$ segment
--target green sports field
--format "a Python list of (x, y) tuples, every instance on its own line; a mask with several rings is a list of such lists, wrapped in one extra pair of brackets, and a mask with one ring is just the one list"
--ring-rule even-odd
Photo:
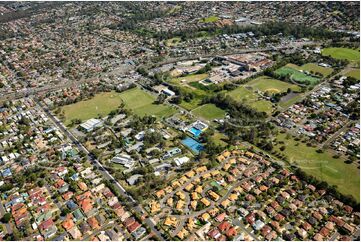
[(161, 104), (162, 105), (152, 104), (157, 98), (149, 93), (138, 88), (134, 88), (123, 92), (119, 94), (120, 99), (125, 103), (125, 107), (130, 109), (136, 114), (140, 116), (149, 115), (153, 115), (159, 118), (164, 117), (169, 117), (177, 111), (175, 109), (167, 105)]
[(95, 118), (99, 115), (103, 117), (109, 114), (113, 110), (117, 109), (117, 107), (124, 101), (126, 108), (132, 109), (135, 114), (142, 116), (146, 114), (153, 115), (158, 117), (169, 116), (177, 111), (169, 106), (163, 105), (157, 105), (153, 104), (156, 98), (152, 96), (152, 95), (137, 88), (134, 88), (121, 93), (113, 92), (106, 92), (97, 94), (92, 98), (88, 100), (82, 101), (62, 107), (62, 111), (64, 112), (65, 120), (65, 125), (69, 125), (73, 119), (80, 119), (82, 122), (91, 118)]
[(69, 125), (73, 119), (79, 119), (82, 121), (88, 120), (88, 119), (97, 117), (99, 114), (103, 117), (110, 113), (111, 111), (116, 109), (121, 103), (121, 100), (116, 92), (106, 92), (97, 94), (92, 98), (88, 100), (78, 102), (73, 104), (67, 105), (62, 107), (62, 112), (64, 112), (65, 120), (64, 124)]
[(279, 144), (274, 147), (274, 150), (277, 150), (287, 156), (291, 163), (296, 165), (304, 171), (309, 174), (332, 185), (336, 185), (338, 189), (341, 193), (354, 196), (358, 202), (360, 199), (360, 186), (359, 188), (360, 180), (359, 169), (353, 164), (345, 164), (343, 159), (336, 159), (332, 157), (332, 154), (327, 151), (323, 153), (316, 153), (317, 148), (309, 147), (300, 141), (296, 141), (291, 137), (290, 139), (286, 139), (286, 134), (278, 134), (277, 140), (285, 142), (286, 149), (283, 152), (278, 149), (283, 144)]
[(360, 70), (350, 70), (352, 71), (348, 71), (348, 72), (344, 74), (347, 76), (355, 78), (359, 80), (360, 80)]
[(229, 92), (227, 94), (237, 101), (243, 102), (244, 103), (261, 112), (265, 112), (268, 114), (272, 113), (273, 110), (272, 103), (269, 101), (261, 99), (257, 96), (257, 94), (249, 90), (243, 86), (241, 86), (236, 89)]
[(312, 85), (316, 85), (319, 81), (321, 79), (314, 77), (310, 76), (298, 70), (293, 68), (288, 65), (280, 68), (275, 71), (275, 73), (281, 76), (282, 76), (290, 75), (291, 80), (292, 80), (298, 83), (303, 84)]
[(351, 61), (358, 62), (359, 64), (360, 60), (360, 53), (358, 48), (358, 50), (346, 48), (337, 48), (331, 47), (333, 48), (326, 48), (322, 50), (322, 55), (326, 56), (330, 56), (335, 59), (345, 59)]
[(211, 120), (220, 118), (224, 118), (225, 112), (225, 111), (217, 107), (213, 104), (206, 104), (201, 106), (196, 108), (197, 109), (192, 110), (192, 114), (196, 115), (208, 120)]
[(263, 92), (275, 93), (286, 92), (289, 87), (292, 91), (300, 91), (301, 89), (299, 86), (285, 82), (266, 76), (261, 76), (247, 83), (245, 86), (250, 87), (254, 90), (257, 90)]

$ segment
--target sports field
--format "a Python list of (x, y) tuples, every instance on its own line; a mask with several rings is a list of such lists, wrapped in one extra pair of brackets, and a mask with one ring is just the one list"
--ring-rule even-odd
[(169, 116), (175, 113), (175, 109), (165, 105), (157, 105), (153, 104), (155, 97), (137, 88), (134, 88), (121, 93), (113, 92), (106, 92), (97, 94), (92, 98), (88, 100), (82, 101), (62, 107), (62, 111), (64, 112), (65, 120), (65, 125), (69, 125), (73, 119), (80, 119), (82, 122), (91, 118), (95, 118), (99, 115), (103, 117), (109, 114), (113, 110), (117, 109), (123, 100), (126, 107), (134, 111), (135, 114), (142, 116), (146, 114), (153, 115), (158, 117)]
[(352, 70), (344, 74), (347, 76), (355, 78), (359, 80), (360, 80), (360, 70)]
[(331, 47), (333, 48), (326, 48), (322, 50), (322, 55), (326, 56), (330, 56), (335, 59), (345, 59), (351, 61), (358, 62), (359, 64), (360, 60), (360, 54), (359, 50), (347, 48), (335, 48)]
[(314, 72), (314, 73), (318, 73), (322, 74), (323, 77), (325, 77), (329, 75), (333, 72), (333, 70), (332, 68), (324, 67), (318, 65), (314, 63), (308, 63), (306, 64), (301, 66), (300, 68), (303, 70), (307, 71), (311, 73)]
[(97, 94), (92, 98), (88, 100), (78, 102), (73, 104), (67, 105), (62, 107), (62, 111), (64, 112), (65, 120), (64, 124), (69, 125), (73, 119), (79, 119), (82, 121), (88, 120), (88, 119), (97, 117), (98, 115), (105, 116), (115, 109), (121, 104), (121, 100), (116, 92), (106, 92)]
[(196, 115), (208, 120), (211, 120), (220, 118), (224, 118), (225, 112), (225, 111), (219, 108), (213, 104), (206, 104), (201, 106), (196, 108), (197, 109), (192, 110), (192, 114)]
[(286, 134), (279, 134), (276, 139), (285, 142), (286, 149), (283, 152), (278, 149), (283, 144), (279, 144), (274, 147), (274, 150), (277, 150), (287, 156), (291, 163), (296, 165), (304, 171), (309, 174), (332, 185), (336, 185), (338, 189), (341, 193), (354, 196), (357, 201), (360, 201), (360, 190), (359, 186), (360, 182), (360, 177), (358, 168), (353, 164), (345, 164), (343, 159), (334, 159), (331, 154), (326, 151), (323, 153), (316, 153), (317, 148), (309, 147), (300, 141), (296, 141), (291, 138), (286, 140)]
[(237, 101), (242, 102), (252, 107), (258, 111), (262, 112), (266, 112), (268, 114), (272, 113), (273, 109), (272, 107), (272, 103), (266, 100), (260, 99), (259, 98), (256, 93), (253, 92), (249, 90), (243, 86), (241, 86), (236, 89), (229, 92), (227, 94)]
[(252, 87), (253, 90), (257, 90), (263, 92), (275, 93), (286, 92), (289, 87), (292, 91), (300, 91), (301, 89), (299, 86), (285, 82), (266, 76), (261, 76), (247, 83), (245, 86), (250, 87)]
[(298, 83), (303, 84), (312, 85), (316, 85), (319, 81), (321, 79), (314, 77), (310, 76), (298, 70), (293, 68), (288, 65), (280, 68), (275, 71), (275, 73), (281, 76), (282, 76), (290, 75), (291, 80), (292, 80)]
[(159, 118), (166, 117), (170, 116), (177, 111), (173, 108), (164, 104), (158, 105), (152, 103), (157, 99), (147, 92), (143, 91), (138, 88), (134, 88), (129, 90), (119, 93), (119, 98), (125, 103), (125, 107), (130, 109), (136, 114), (140, 116), (149, 115), (153, 115)]

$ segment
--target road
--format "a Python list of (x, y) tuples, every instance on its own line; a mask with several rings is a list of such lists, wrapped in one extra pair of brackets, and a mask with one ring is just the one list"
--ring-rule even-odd
[[(36, 101), (37, 104), (53, 122), (65, 136), (71, 140), (78, 148), (80, 150), (84, 152), (88, 157), (88, 158), (97, 169), (104, 178), (114, 184), (114, 186), (123, 197), (126, 198), (126, 203), (131, 207), (138, 213), (142, 215), (145, 214), (147, 215), (146, 211), (135, 201), (131, 195), (126, 192), (126, 191), (120, 184), (106, 169), (77, 139), (73, 134), (69, 132), (67, 128), (51, 113), (47, 107), (46, 107), (37, 100)], [(161, 240), (165, 240), (159, 231), (155, 227), (154, 222), (148, 218), (143, 221), (149, 226), (149, 227), (153, 233)]]
[(355, 121), (351, 120), (347, 122), (343, 127), (338, 130), (333, 134), (322, 144), (319, 145), (323, 148), (327, 148), (342, 132), (344, 132), (349, 129), (352, 125), (353, 124), (357, 122)]

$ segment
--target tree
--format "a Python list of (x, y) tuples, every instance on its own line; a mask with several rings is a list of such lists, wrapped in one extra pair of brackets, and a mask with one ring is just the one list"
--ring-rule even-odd
[(1, 220), (3, 223), (8, 223), (11, 219), (11, 214), (9, 213), (5, 213), (3, 217), (2, 216)]
[(45, 181), (42, 179), (37, 182), (37, 183), (39, 187), (43, 187), (45, 185)]

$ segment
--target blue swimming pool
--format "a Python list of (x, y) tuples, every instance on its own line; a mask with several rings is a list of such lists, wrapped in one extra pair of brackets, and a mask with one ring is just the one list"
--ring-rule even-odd
[(193, 127), (192, 127), (189, 129), (187, 130), (192, 134), (193, 134), (194, 137), (198, 138), (199, 136), (202, 132), (202, 131)]
[(204, 146), (200, 144), (200, 143), (193, 139), (189, 137), (186, 138), (182, 140), (182, 144), (183, 144), (190, 149), (195, 153), (197, 154), (204, 149)]

